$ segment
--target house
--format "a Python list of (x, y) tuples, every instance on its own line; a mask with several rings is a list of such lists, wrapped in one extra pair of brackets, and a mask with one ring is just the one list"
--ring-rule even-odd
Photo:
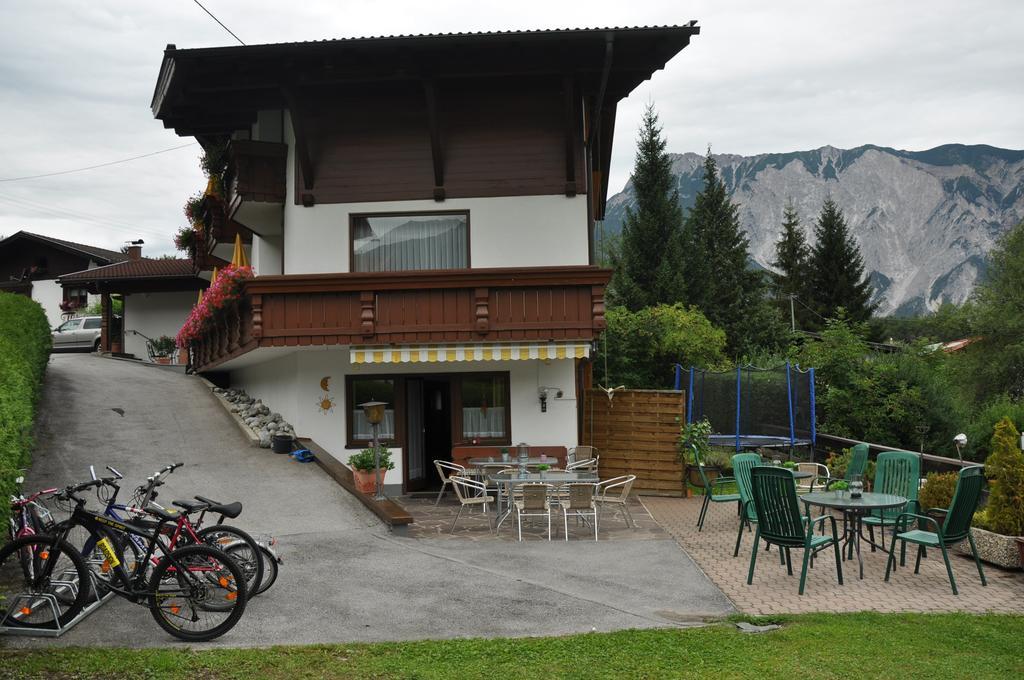
[[(142, 257), (142, 245), (130, 245), (124, 261), (62, 275), (57, 282), (66, 290), (82, 291), (101, 300), (101, 328), (100, 351), (151, 359), (147, 342), (166, 336), (173, 338), (185, 320), (197, 298), (198, 292), (207, 286), (207, 281), (200, 278), (191, 259), (152, 259)], [(119, 296), (123, 300), (122, 323), (111, 324), (111, 295)]]
[(194, 136), (207, 150), (226, 143), (229, 156), (222, 197), (208, 197), (208, 221), (202, 251), (225, 257), (230, 241), (217, 231), (238, 224), (251, 237), (250, 256), (255, 273), (236, 306), (190, 346), (194, 368), (255, 395), (342, 461), (371, 442), (371, 430), (358, 404), (373, 400), (388, 403), (380, 433), (398, 463), (385, 479), (390, 489), (418, 490), (434, 482), (432, 460), (450, 458), (453, 446), (530, 444), (569, 447), (579, 442), (582, 389), (589, 379), (591, 347), (605, 325), (604, 291), (611, 273), (595, 265), (594, 227), (604, 216), (616, 104), (687, 45), (699, 31), (694, 23), (672, 27), (535, 31), (406, 36), (196, 49), (166, 48), (152, 102), (154, 116), (182, 136)]
[(95, 303), (99, 297), (89, 295), (83, 288), (71, 286), (63, 288), (57, 283), (57, 279), (64, 274), (124, 261), (128, 256), (123, 253), (24, 231), (20, 231), (0, 241), (0, 290), (22, 294), (38, 302), (43, 308), (52, 329), (61, 323), (62, 314), (61, 303), (69, 303), (64, 306), (83, 308)]

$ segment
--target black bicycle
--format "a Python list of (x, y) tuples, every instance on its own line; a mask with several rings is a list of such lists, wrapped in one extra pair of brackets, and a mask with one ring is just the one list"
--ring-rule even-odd
[[(75, 527), (84, 527), (104, 556), (110, 572), (102, 587), (136, 604), (147, 606), (157, 623), (171, 635), (186, 641), (207, 641), (223, 635), (236, 624), (244, 612), (247, 599), (246, 575), (234, 560), (223, 551), (203, 543), (171, 549), (160, 538), (167, 524), (177, 522), (178, 514), (155, 506), (145, 509), (156, 521), (155, 527), (143, 527), (128, 521), (121, 521), (87, 510), (79, 493), (102, 486), (104, 480), (93, 480), (63, 489), (57, 497), (74, 505), (69, 518), (55, 524), (47, 534), (18, 538), (0, 549), (0, 583), (23, 594), (13, 598), (7, 612), (6, 624), (34, 628), (51, 628), (71, 622), (88, 602), (93, 585), (91, 572), (81, 554), (66, 538)], [(123, 535), (142, 538), (146, 553), (141, 560), (129, 559), (132, 569), (126, 569)], [(151, 571), (146, 568), (158, 550), (162, 554)]]

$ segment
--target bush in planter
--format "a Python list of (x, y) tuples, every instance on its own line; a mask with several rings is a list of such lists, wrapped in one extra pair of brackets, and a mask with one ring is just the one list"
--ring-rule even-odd
[[(349, 464), (353, 471), (353, 476), (357, 489), (364, 494), (373, 494), (376, 486), (376, 459), (374, 447), (368, 447), (349, 457)], [(390, 460), (391, 452), (385, 445), (379, 445), (379, 451), (380, 471), (394, 470), (395, 464)], [(383, 473), (381, 476), (383, 485)]]
[(919, 491), (919, 501), (921, 508), (925, 510), (932, 508), (948, 509), (951, 504), (958, 478), (958, 473), (954, 472), (938, 473), (928, 473), (925, 483)]
[(153, 355), (157, 357), (167, 357), (173, 354), (176, 348), (175, 339), (168, 336), (162, 336), (156, 339), (148, 341)]
[(1020, 435), (1010, 418), (1003, 418), (996, 426), (991, 445), (992, 452), (985, 463), (985, 471), (992, 484), (987, 506), (982, 516), (982, 528), (1007, 536), (1024, 536), (1024, 456), (1018, 447)]

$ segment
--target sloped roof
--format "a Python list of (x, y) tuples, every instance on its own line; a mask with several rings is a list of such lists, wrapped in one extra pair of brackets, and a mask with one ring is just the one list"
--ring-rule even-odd
[(128, 260), (128, 254), (97, 247), (33, 233), (22, 230), (0, 241), (0, 245), (16, 239), (27, 239), (52, 245), (66, 251), (70, 251), (87, 256), (102, 264), (114, 263)]
[(131, 259), (104, 266), (63, 275), (58, 279), (61, 284), (100, 281), (152, 279), (189, 279), (196, 278), (197, 273), (190, 259), (159, 259), (141, 258), (136, 260)]

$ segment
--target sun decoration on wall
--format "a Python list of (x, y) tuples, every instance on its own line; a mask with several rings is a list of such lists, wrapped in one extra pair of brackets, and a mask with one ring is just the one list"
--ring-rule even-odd
[(336, 404), (333, 398), (328, 393), (331, 376), (325, 376), (320, 380), (319, 385), (323, 393), (319, 400), (317, 401), (317, 405), (321, 413), (327, 414), (333, 411)]
[(317, 402), (317, 405), (320, 411), (325, 414), (333, 411), (335, 406), (335, 400), (329, 395), (325, 393)]

